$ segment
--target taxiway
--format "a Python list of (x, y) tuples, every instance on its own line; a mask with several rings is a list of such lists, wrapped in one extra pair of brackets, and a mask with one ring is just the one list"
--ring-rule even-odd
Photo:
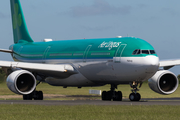
[(41, 101), (42, 100), (37, 101), (39, 100), (31, 100), (33, 101), (25, 100), (0, 100), (0, 104), (19, 104), (36, 105), (180, 105), (180, 98), (151, 98), (153, 99), (148, 98), (146, 99), (142, 99), (141, 101), (135, 102), (130, 101), (127, 99), (122, 100), (124, 101), (109, 101), (93, 100), (61, 100), (63, 101), (59, 100), (43, 100)]

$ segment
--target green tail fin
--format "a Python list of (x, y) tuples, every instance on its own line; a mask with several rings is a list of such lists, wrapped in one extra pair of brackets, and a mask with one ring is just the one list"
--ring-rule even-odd
[(12, 23), (13, 31), (14, 39), (14, 43), (18, 43), (19, 40), (23, 40), (29, 42), (33, 42), (33, 41), (29, 34), (25, 21), (23, 14), (23, 13), (20, 2), (19, 0), (10, 0), (11, 5), (11, 9)]

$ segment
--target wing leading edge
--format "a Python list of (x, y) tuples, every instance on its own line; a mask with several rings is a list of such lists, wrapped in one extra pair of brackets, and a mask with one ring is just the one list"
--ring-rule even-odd
[(0, 66), (3, 68), (9, 69), (7, 68), (18, 69), (18, 68), (21, 69), (28, 70), (32, 72), (40, 73), (45, 74), (49, 76), (56, 77), (60, 77), (69, 76), (73, 74), (77, 74), (78, 73), (74, 68), (72, 65), (68, 64), (48, 64), (34, 63), (18, 62), (2, 61), (0, 61)]
[(180, 65), (180, 59), (176, 59), (178, 60), (168, 60), (160, 61), (159, 64), (160, 62), (159, 67), (163, 67), (166, 71), (167, 70), (177, 65)]
[(4, 49), (0, 49), (0, 52), (13, 53), (13, 51), (11, 50)]

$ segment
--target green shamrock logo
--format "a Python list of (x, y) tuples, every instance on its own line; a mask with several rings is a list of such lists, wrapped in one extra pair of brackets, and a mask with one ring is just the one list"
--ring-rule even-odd
[(16, 2), (15, 7), (14, 11), (15, 9), (13, 16), (13, 28), (16, 29), (16, 28), (21, 26), (22, 24), (22, 16), (19, 12), (19, 7), (17, 3)]

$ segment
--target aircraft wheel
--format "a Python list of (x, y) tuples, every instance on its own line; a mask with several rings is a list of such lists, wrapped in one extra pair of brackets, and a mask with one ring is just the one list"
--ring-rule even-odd
[(134, 94), (136, 93), (131, 93), (129, 96), (130, 101), (139, 101), (141, 99), (141, 95), (138, 93)]
[(112, 96), (112, 92), (110, 91), (109, 90), (106, 94), (106, 99), (107, 101), (111, 101)]
[(130, 101), (135, 101), (136, 99), (136, 97), (135, 93), (131, 93), (129, 96)]
[(122, 101), (122, 92), (120, 91), (116, 92), (115, 93), (115, 97), (114, 95), (113, 101)]
[(43, 92), (41, 91), (35, 91), (34, 94), (34, 100), (43, 100)]
[(102, 100), (106, 100), (106, 98), (107, 92), (105, 91), (103, 91), (102, 94), (101, 98), (102, 96)]
[(40, 90), (38, 94), (39, 96), (39, 100), (43, 100), (43, 92), (41, 91)]
[(117, 92), (118, 96), (117, 99), (118, 101), (122, 101), (122, 92), (120, 91)]
[(136, 101), (139, 101), (141, 99), (141, 95), (138, 93), (136, 93)]
[(33, 97), (32, 94), (27, 94), (29, 95), (23, 95), (23, 100), (32, 100)]
[(141, 99), (141, 95), (138, 93), (136, 93), (136, 101), (139, 101)]

